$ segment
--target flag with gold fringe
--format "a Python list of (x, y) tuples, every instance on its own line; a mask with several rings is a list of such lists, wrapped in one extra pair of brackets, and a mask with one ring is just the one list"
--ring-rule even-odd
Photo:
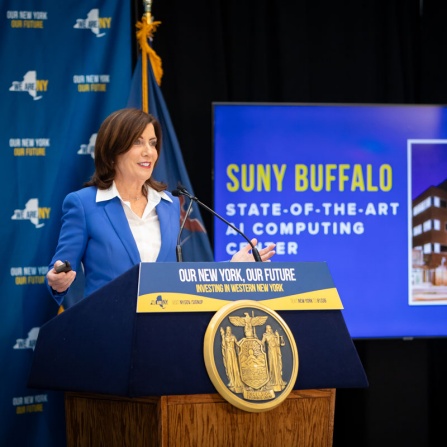
[[(133, 74), (128, 103), (128, 107), (137, 107), (155, 116), (161, 125), (163, 134), (161, 154), (153, 174), (156, 179), (167, 184), (169, 190), (175, 189), (178, 183), (184, 185), (190, 193), (194, 194), (184, 162), (179, 143), (165, 102), (160, 87), (163, 72), (160, 58), (150, 45), (155, 31), (162, 22), (154, 21), (150, 11), (146, 11), (141, 20), (136, 24), (137, 32), (137, 39), (141, 52)], [(213, 261), (214, 259), (208, 235), (204, 226), (198, 205), (194, 204), (193, 208), (186, 221), (182, 235), (182, 256), (184, 261), (195, 262), (204, 262)], [(182, 222), (188, 207), (187, 199), (181, 195), (180, 200)]]

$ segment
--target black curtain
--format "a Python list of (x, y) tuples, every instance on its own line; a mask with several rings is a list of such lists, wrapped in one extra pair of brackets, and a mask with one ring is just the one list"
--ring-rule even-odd
[[(256, 0), (197, 0), (193, 2), (153, 0), (152, 15), (162, 23), (155, 35), (153, 47), (162, 59), (164, 74), (161, 87), (176, 131), (195, 193), (204, 203), (212, 205), (212, 102), (354, 103), (401, 104), (447, 104), (447, 35), (446, 31), (447, 3), (443, 0)], [(447, 372), (447, 340), (354, 340), (370, 382), (367, 390), (337, 390), (334, 438), (334, 446), (436, 446), (435, 439), (443, 439)], [(143, 15), (143, 0), (136, 0), (133, 6), (135, 23)], [(212, 218), (203, 212), (204, 221), (212, 240)]]

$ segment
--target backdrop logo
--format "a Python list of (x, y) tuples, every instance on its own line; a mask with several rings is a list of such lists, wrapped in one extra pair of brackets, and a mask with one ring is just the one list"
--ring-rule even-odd
[(89, 11), (86, 19), (77, 19), (74, 28), (77, 29), (88, 29), (92, 31), (97, 37), (103, 37), (106, 33), (100, 31), (106, 29), (111, 29), (111, 17), (99, 17), (99, 9), (93, 9)]
[(22, 338), (16, 339), (16, 342), (12, 349), (30, 349), (34, 350), (36, 343), (39, 331), (39, 327), (33, 327), (28, 333), (28, 334), (27, 338)]
[(46, 156), (46, 148), (50, 146), (50, 138), (27, 138), (9, 138), (9, 146), (14, 149), (14, 156)]
[(48, 20), (48, 15), (47, 11), (39, 11), (17, 10), (7, 10), (6, 15), (7, 19), (10, 20), (10, 24), (11, 28), (25, 28), (44, 29), (44, 21)]
[(45, 276), (48, 271), (48, 266), (31, 266), (12, 266), (10, 269), (10, 274), (13, 279), (16, 286), (33, 285), (41, 285), (45, 283)]
[(95, 133), (90, 136), (90, 138), (88, 144), (81, 144), (81, 145), (77, 153), (77, 154), (82, 155), (90, 155), (94, 160), (94, 151), (96, 140), (97, 134)]
[(36, 71), (28, 71), (24, 76), (22, 81), (14, 81), (8, 91), (19, 92), (28, 92), (30, 96), (32, 96), (34, 100), (38, 100), (43, 97), (38, 95), (38, 92), (46, 92), (48, 85), (48, 80), (38, 80), (37, 77)]
[(29, 199), (25, 206), (25, 209), (16, 209), (10, 220), (30, 220), (33, 225), (37, 228), (40, 228), (44, 226), (44, 223), (40, 223), (40, 220), (49, 219), (50, 215), (51, 208), (47, 207), (39, 207), (38, 200), (37, 198)]
[(107, 92), (107, 86), (110, 82), (110, 74), (90, 74), (86, 75), (82, 74), (77, 74), (73, 76), (73, 82), (77, 87), (78, 92), (82, 93), (95, 92)]

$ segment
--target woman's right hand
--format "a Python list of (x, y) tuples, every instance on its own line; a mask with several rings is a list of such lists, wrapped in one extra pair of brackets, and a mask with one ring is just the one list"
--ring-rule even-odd
[(47, 276), (48, 283), (50, 287), (58, 293), (65, 292), (70, 286), (73, 282), (76, 276), (76, 272), (72, 270), (67, 272), (56, 273), (55, 267), (64, 263), (58, 259), (55, 263), (52, 269), (48, 271)]

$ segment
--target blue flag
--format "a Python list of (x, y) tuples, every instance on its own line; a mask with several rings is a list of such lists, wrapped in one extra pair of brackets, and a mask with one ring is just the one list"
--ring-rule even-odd
[[(148, 78), (149, 113), (156, 117), (162, 128), (162, 147), (161, 154), (154, 172), (154, 178), (167, 184), (169, 190), (174, 190), (180, 182), (193, 196), (194, 194), (186, 169), (181, 151), (167, 107), (160, 88), (155, 79), (151, 65), (148, 63)], [(191, 212), (187, 218), (181, 237), (182, 255), (184, 261), (195, 262), (206, 262), (214, 260), (210, 242), (200, 214), (199, 205), (194, 204)], [(135, 69), (132, 80), (128, 103), (128, 107), (142, 108), (142, 60), (140, 56)], [(184, 218), (189, 204), (187, 198), (180, 196), (181, 214), (181, 222)]]

